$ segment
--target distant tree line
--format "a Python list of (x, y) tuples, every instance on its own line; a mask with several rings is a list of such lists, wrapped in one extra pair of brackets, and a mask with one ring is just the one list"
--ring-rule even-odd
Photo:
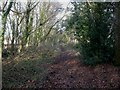
[(62, 12), (61, 4), (58, 2), (31, 2), (30, 0), (26, 2), (17, 2), (14, 0), (6, 0), (2, 2), (1, 3), (0, 9), (1, 25), (2, 27), (0, 33), (0, 58), (2, 58), (2, 50), (4, 55), (5, 52), (6, 54), (6, 50), (3, 50), (7, 48), (7, 52), (9, 49), (9, 54), (12, 55), (17, 54), (15, 53), (20, 53), (20, 52), (25, 50), (28, 46), (32, 46), (37, 47), (41, 44), (42, 41), (46, 41), (51, 33), (56, 33), (57, 31), (56, 29), (56, 32), (51, 31), (55, 29), (56, 24), (60, 23), (59, 22), (64, 16), (59, 19), (57, 18), (56, 17), (61, 10)]

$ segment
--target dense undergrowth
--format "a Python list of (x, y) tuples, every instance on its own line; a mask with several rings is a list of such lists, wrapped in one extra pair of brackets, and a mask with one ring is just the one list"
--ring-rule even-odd
[[(2, 84), (3, 88), (22, 88), (27, 87), (31, 88), (40, 87), (44, 81), (48, 72), (47, 70), (49, 69), (49, 65), (53, 63), (54, 62), (54, 58), (61, 53), (67, 49), (69, 50), (71, 46), (66, 44), (59, 45), (55, 46), (57, 45), (52, 46), (52, 44), (41, 44), (41, 46), (37, 47), (31, 46), (29, 47), (25, 50), (19, 54), (14, 56), (15, 57), (9, 57), (3, 60), (2, 66), (3, 70), (2, 75), (3, 73), (2, 79), (3, 77)], [(37, 85), (33, 83), (38, 83), (38, 85)]]
[[(9, 87), (7, 88), (14, 87), (28, 87), (26, 86), (25, 85), (27, 84), (28, 85), (28, 83), (32, 83), (35, 81), (38, 81), (40, 83), (44, 80), (45, 76), (46, 74), (47, 76), (47, 71), (48, 67), (47, 65), (51, 64), (53, 62), (53, 58), (57, 53), (58, 51), (55, 50), (51, 48), (52, 49), (48, 48), (50, 49), (42, 47), (40, 47), (35, 49), (35, 47), (30, 47), (26, 50), (27, 51), (21, 52), (21, 54), (17, 55), (13, 58), (4, 59), (3, 62), (3, 81), (2, 79), (3, 83), (3, 87)], [(29, 87), (36, 87), (30, 85)], [(35, 84), (31, 84), (33, 85)]]

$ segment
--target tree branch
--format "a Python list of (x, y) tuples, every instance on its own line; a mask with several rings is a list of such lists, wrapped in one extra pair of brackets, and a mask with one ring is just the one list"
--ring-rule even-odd
[(13, 0), (11, 0), (7, 9), (4, 14), (6, 17), (8, 15), (11, 9), (13, 2)]
[(33, 7), (28, 10), (21, 12), (15, 11), (11, 9), (11, 11), (15, 13), (20, 14), (24, 13), (29, 12), (35, 8), (39, 3), (38, 1)]
[(48, 32), (43, 38), (44, 39), (40, 41), (46, 40), (47, 36), (48, 36), (55, 25), (63, 19), (65, 15), (61, 18), (62, 19), (57, 20), (50, 28)]

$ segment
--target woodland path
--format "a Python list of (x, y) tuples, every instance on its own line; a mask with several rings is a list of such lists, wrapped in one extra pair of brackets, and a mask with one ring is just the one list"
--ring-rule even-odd
[(54, 62), (50, 67), (48, 71), (49, 72), (47, 76), (45, 81), (42, 86), (44, 88), (120, 88), (120, 68), (115, 67), (111, 65), (106, 64), (94, 66), (95, 67), (87, 66), (86, 66), (80, 63), (80, 59), (79, 61), (78, 57), (75, 52), (71, 52), (67, 51), (63, 53), (56, 57)]

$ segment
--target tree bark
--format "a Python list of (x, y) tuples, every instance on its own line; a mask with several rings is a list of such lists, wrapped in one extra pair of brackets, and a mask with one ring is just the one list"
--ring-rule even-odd
[[(5, 11), (3, 10), (3, 12), (2, 12), (2, 27), (0, 31), (0, 89), (2, 87), (2, 49), (3, 49), (3, 45), (4, 45), (4, 33), (5, 33), (6, 21), (7, 20), (7, 17), (9, 13), (13, 3), (12, 0), (10, 2), (7, 9)], [(5, 5), (6, 6), (6, 5)], [(3, 9), (4, 9), (4, 8)]]
[(11, 48), (11, 54), (14, 55), (14, 47), (15, 35), (15, 21), (13, 19), (12, 24), (12, 35)]

